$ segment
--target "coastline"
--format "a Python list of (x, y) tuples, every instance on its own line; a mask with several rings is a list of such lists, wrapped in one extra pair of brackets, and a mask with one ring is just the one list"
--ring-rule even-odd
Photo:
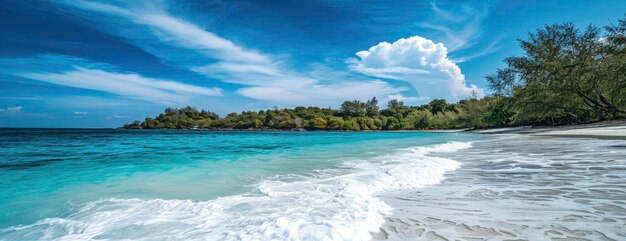
[(558, 126), (539, 126), (537, 127), (527, 126), (500, 128), (473, 130), (469, 130), (470, 133), (487, 134), (521, 134), (540, 137), (557, 137), (580, 138), (611, 139), (626, 140), (626, 121), (621, 120), (619, 121), (607, 121), (585, 124)]
[(616, 120), (614, 121), (604, 121), (591, 123), (556, 126), (523, 126), (503, 127), (479, 129), (465, 128), (448, 129), (392, 130), (360, 130), (356, 131), (352, 130), (308, 130), (303, 128), (287, 129), (279, 129), (251, 128), (245, 129), (223, 128), (195, 128), (187, 129), (149, 128), (145, 129), (141, 128), (137, 129), (127, 128), (122, 127), (116, 128), (101, 128), (104, 129), (130, 130), (168, 130), (191, 131), (201, 131), (254, 132), (273, 132), (277, 131), (296, 132), (393, 132), (403, 133), (412, 132), (458, 133), (463, 132), (482, 134), (524, 134), (537, 136), (554, 137), (573, 137), (588, 138), (611, 139), (626, 139), (626, 120)]
[[(594, 240), (615, 238), (624, 235), (615, 225), (601, 220), (618, 220), (622, 215), (611, 212), (595, 212), (598, 205), (619, 205), (612, 201), (620, 191), (599, 198), (592, 187), (600, 184), (584, 181), (591, 180), (609, 185), (619, 185), (613, 181), (624, 173), (619, 170), (623, 143), (626, 138), (626, 121), (609, 121), (597, 123), (551, 127), (520, 127), (471, 130), (466, 132), (488, 135), (486, 141), (478, 141), (473, 148), (455, 153), (434, 155), (436, 157), (449, 158), (463, 163), (459, 169), (446, 173), (443, 182), (425, 188), (379, 193), (378, 197), (394, 209), (392, 213), (385, 216), (385, 222), (377, 233), (372, 233), (372, 240), (525, 240), (590, 238)], [(574, 179), (567, 172), (586, 173), (586, 178)], [(535, 214), (532, 210), (544, 210), (545, 216)], [(590, 198), (595, 201), (591, 204), (585, 202)]]
[[(85, 235), (108, 235), (137, 222), (156, 222), (164, 225), (147, 227), (154, 234), (181, 233), (180, 239), (185, 239), (185, 234), (218, 235), (227, 232), (235, 239), (240, 233), (231, 231), (247, 227), (248, 237), (257, 237), (258, 223), (269, 223), (273, 234), (289, 235), (298, 233), (284, 230), (306, 230), (299, 223), (309, 223), (318, 228), (312, 234), (326, 232), (361, 240), (375, 239), (434, 240), (502, 240), (510, 239), (541, 240), (548, 238), (563, 239), (584, 238), (577, 233), (585, 233), (592, 240), (601, 240), (604, 236), (617, 240), (621, 231), (606, 220), (621, 220), (625, 205), (613, 200), (623, 200), (626, 174), (623, 169), (626, 153), (624, 141), (581, 138), (562, 139), (528, 134), (479, 135), (469, 133), (431, 135), (431, 140), (418, 133), (391, 133), (377, 132), (348, 135), (326, 132), (293, 135), (285, 132), (278, 139), (276, 135), (204, 135), (171, 135), (182, 133), (168, 132), (157, 133), (124, 131), (111, 135), (95, 131), (79, 136), (72, 130), (68, 136), (52, 132), (20, 134), (5, 142), (21, 147), (26, 140), (50, 162), (40, 166), (30, 149), (19, 153), (29, 166), (19, 170), (39, 173), (57, 170), (62, 172), (78, 170), (85, 179), (81, 185), (72, 182), (58, 197), (46, 199), (36, 206), (48, 207), (50, 203), (68, 203), (66, 199), (101, 200), (94, 197), (116, 197), (102, 201), (84, 203), (74, 202), (83, 211), (67, 214), (67, 208), (60, 205), (52, 219), (37, 218), (38, 209), (20, 206), (10, 209), (33, 213), (18, 216), (31, 217), (31, 221), (12, 221), (31, 225), (18, 229), (0, 232), (0, 237), (41, 234), (40, 228), (66, 230), (68, 234)], [(123, 178), (84, 189), (92, 176), (116, 174), (120, 176), (128, 176), (138, 171), (144, 173), (129, 179)], [(26, 193), (33, 186), (56, 188), (47, 176), (41, 176), (39, 184), (21, 183)], [(76, 159), (66, 162), (53, 158), (61, 149), (68, 153), (82, 153)], [(199, 216), (196, 210), (213, 210), (214, 204), (230, 208), (226, 213), (202, 212)], [(269, 169), (261, 170), (257, 167), (281, 168), (270, 178), (257, 179), (248, 177), (267, 177)], [(178, 224), (165, 224), (144, 213), (152, 213)], [(198, 230), (208, 220), (229, 220), (209, 225), (215, 228)], [(115, 211), (112, 220), (98, 218), (104, 212)], [(578, 224), (589, 224), (590, 228), (570, 225), (568, 220), (582, 220)], [(69, 179), (76, 180), (74, 176), (56, 175), (52, 181)], [(616, 123), (601, 123), (592, 127), (616, 127)], [(236, 180), (243, 176), (242, 182), (227, 184), (219, 180)], [(242, 187), (241, 192), (230, 193), (233, 187)], [(334, 219), (329, 223), (327, 214), (336, 214)], [(97, 147), (83, 154), (82, 148)], [(276, 223), (286, 217), (294, 221)], [(258, 207), (249, 211), (237, 207)], [(223, 143), (232, 143), (226, 151)], [(88, 190), (103, 191), (93, 195)], [(542, 216), (529, 211), (542, 211)], [(85, 166), (94, 168), (82, 172)], [(376, 140), (375, 135), (386, 136)]]

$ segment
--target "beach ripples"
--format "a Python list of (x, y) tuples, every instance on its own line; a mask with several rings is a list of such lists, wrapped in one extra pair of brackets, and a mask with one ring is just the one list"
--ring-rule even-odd
[(388, 218), (382, 228), (390, 239), (461, 240), (626, 240), (626, 189), (626, 170), (626, 151), (613, 147), (623, 145), (624, 141), (558, 138), (543, 138), (523, 136), (511, 136), (475, 143), (473, 148), (442, 156), (460, 161), (464, 165), (459, 169), (447, 174), (448, 178), (442, 184), (414, 191), (386, 193), (382, 199), (396, 209)]

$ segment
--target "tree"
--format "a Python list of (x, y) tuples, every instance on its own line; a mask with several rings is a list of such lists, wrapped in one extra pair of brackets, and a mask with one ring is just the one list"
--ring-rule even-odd
[(607, 36), (601, 36), (598, 28), (590, 26), (583, 31), (578, 30), (572, 23), (550, 25), (531, 34), (527, 40), (521, 40), (520, 45), (525, 52), (524, 56), (506, 58), (507, 69), (498, 70), (496, 74), (487, 77), (490, 86), (497, 94), (508, 94), (513, 97), (513, 103), (517, 110), (518, 116), (521, 121), (535, 122), (545, 122), (551, 124), (577, 122), (593, 119), (611, 119), (623, 117), (626, 112), (624, 108), (626, 100), (624, 71), (625, 67), (624, 51), (623, 32), (624, 21), (620, 19), (620, 25), (607, 27), (608, 31)]
[(137, 120), (133, 121), (133, 122), (129, 124), (125, 124), (124, 127), (126, 129), (139, 129), (143, 128), (141, 126), (141, 122), (138, 120)]
[(384, 122), (383, 129), (386, 130), (398, 130), (402, 127), (398, 119), (392, 116), (388, 117), (386, 117), (386, 119)]
[(344, 123), (343, 129), (346, 130), (354, 131), (358, 131), (360, 130), (360, 126), (356, 119), (352, 118), (353, 119), (346, 120)]
[(341, 118), (331, 116), (328, 121), (327, 123), (328, 129), (335, 130), (339, 130), (343, 128), (345, 121)]
[(423, 110), (421, 111), (416, 111), (412, 113), (414, 117), (413, 121), (413, 128), (418, 129), (427, 129), (430, 127), (431, 123), (430, 123), (433, 117), (433, 115), (427, 111)]
[(341, 105), (341, 109), (345, 117), (346, 116), (356, 117), (359, 116), (364, 116), (366, 112), (365, 109), (365, 105), (364, 103), (357, 100), (352, 100), (354, 101), (346, 101)]
[(387, 107), (390, 109), (394, 109), (399, 108), (404, 106), (404, 102), (396, 99), (393, 99), (388, 102)]
[(444, 129), (454, 127), (450, 125), (451, 119), (447, 118), (445, 114), (442, 112), (438, 112), (437, 114), (433, 115), (432, 116), (431, 121), (430, 119), (429, 127), (433, 129)]
[(312, 120), (312, 126), (314, 129), (323, 130), (327, 129), (327, 121), (322, 118), (318, 117)]
[(602, 73), (606, 74), (600, 78), (608, 80), (605, 90), (607, 93), (608, 102), (613, 103), (620, 110), (613, 110), (618, 113), (617, 118), (625, 116), (624, 110), (626, 109), (626, 18), (618, 20), (617, 24), (605, 26), (606, 34), (602, 45), (603, 51), (606, 55), (603, 60)]
[(506, 126), (510, 123), (512, 118), (514, 114), (510, 109), (508, 102), (508, 100), (502, 97), (495, 97), (491, 102), (484, 116), (484, 122), (486, 126), (491, 127), (499, 127)]
[[(516, 80), (516, 76), (514, 71), (508, 68), (502, 69), (498, 68), (495, 74), (484, 76), (488, 83), (488, 88), (494, 91), (494, 96), (510, 96), (514, 93), (512, 89), (514, 85)], [(474, 97), (473, 99), (478, 99)]]
[(485, 127), (484, 122), (484, 116), (489, 106), (488, 100), (487, 98), (479, 99), (475, 99), (471, 98), (471, 99), (462, 100), (459, 104), (461, 110), (459, 116), (460, 121), (463, 123), (462, 127), (476, 128)]
[(433, 99), (428, 105), (430, 106), (431, 112), (434, 115), (438, 113), (442, 113), (448, 109), (448, 105), (445, 99)]
[(366, 112), (367, 116), (372, 117), (378, 116), (379, 114), (379, 112), (378, 101), (376, 97), (371, 98), (373, 99), (367, 101), (365, 105)]
[(202, 119), (197, 122), (197, 126), (200, 128), (204, 129), (208, 129), (212, 127), (212, 120), (210, 119)]

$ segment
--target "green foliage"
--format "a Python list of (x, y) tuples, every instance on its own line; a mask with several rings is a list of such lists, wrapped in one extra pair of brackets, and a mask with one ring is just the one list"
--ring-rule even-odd
[(366, 112), (365, 105), (366, 104), (357, 100), (352, 100), (354, 101), (345, 101), (341, 106), (341, 111), (343, 112), (344, 116), (356, 117), (360, 116), (364, 116)]
[(371, 117), (375, 117), (379, 115), (379, 112), (378, 101), (376, 97), (371, 98), (373, 99), (367, 101), (365, 104), (365, 108), (367, 116)]
[(458, 103), (448, 103), (444, 100), (435, 100), (428, 104), (420, 106), (406, 106), (400, 101), (390, 101), (389, 105), (395, 108), (379, 110), (377, 106), (378, 102), (375, 97), (365, 103), (358, 101), (345, 101), (341, 110), (313, 107), (297, 107), (293, 109), (273, 109), (256, 111), (246, 111), (239, 113), (231, 113), (221, 118), (215, 113), (203, 110), (199, 111), (193, 107), (185, 107), (180, 109), (168, 108), (161, 114), (154, 118), (147, 117), (143, 123), (138, 121), (123, 126), (128, 129), (204, 129), (233, 130), (270, 130), (274, 129), (285, 130), (341, 130), (345, 131), (408, 130), (418, 130), (456, 128), (501, 126), (507, 124), (513, 112), (509, 111), (505, 101), (498, 99), (491, 98), (464, 100)]
[(494, 98), (489, 106), (487, 110), (484, 114), (484, 123), (487, 123), (488, 127), (500, 127), (509, 125), (513, 116), (513, 112), (510, 108), (510, 106), (505, 98), (499, 97), (501, 98)]
[(345, 124), (345, 122), (342, 118), (331, 116), (330, 116), (328, 121), (327, 124), (328, 129), (333, 130), (341, 130)]
[(404, 118), (402, 120), (402, 128), (405, 129), (429, 129), (432, 116), (431, 112), (426, 110), (415, 110), (410, 113)]
[(125, 124), (123, 127), (126, 129), (140, 129), (142, 128), (141, 123), (140, 121), (137, 120), (133, 121), (133, 122), (129, 124)]
[(429, 125), (433, 129), (444, 129), (450, 125), (450, 121), (443, 112), (438, 112), (437, 114), (433, 115)]
[(311, 126), (315, 129), (319, 130), (323, 130), (327, 129), (328, 125), (328, 122), (324, 119), (320, 117), (315, 117), (311, 122)]
[(454, 105), (450, 104), (447, 103), (446, 100), (442, 99), (435, 99), (429, 103), (428, 106), (429, 107), (432, 114), (434, 115), (438, 113), (442, 113), (446, 111), (455, 111), (455, 109)]
[(400, 130), (402, 127), (398, 119), (392, 116), (388, 117), (384, 117), (383, 121), (381, 122), (385, 123), (383, 125), (383, 130)]
[(484, 121), (484, 114), (486, 113), (490, 103), (487, 98), (479, 99), (471, 98), (473, 99), (463, 100), (459, 102), (460, 108), (459, 115), (458, 117), (460, 122), (463, 123), (463, 126), (469, 128), (479, 128), (486, 127), (486, 123)]
[(404, 106), (404, 102), (396, 99), (393, 99), (388, 102), (387, 107), (390, 109), (395, 109), (400, 108)]
[(508, 68), (497, 70), (495, 74), (486, 77), (490, 87), (499, 95), (511, 97), (511, 109), (517, 113), (513, 119), (515, 124), (529, 123), (560, 124), (622, 118), (626, 115), (626, 46), (624, 34), (626, 33), (626, 20), (620, 20), (618, 25), (607, 26), (604, 35), (597, 27), (589, 26), (581, 31), (571, 23), (549, 25), (531, 34), (527, 40), (520, 40), (520, 46), (525, 52), (524, 56), (506, 58)]
[(350, 119), (345, 121), (343, 126), (342, 129), (345, 130), (354, 131), (358, 131), (360, 130), (360, 126), (356, 119)]

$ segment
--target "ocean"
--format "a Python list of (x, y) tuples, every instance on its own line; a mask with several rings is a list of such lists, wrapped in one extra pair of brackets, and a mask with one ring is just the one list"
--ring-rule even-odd
[(625, 240), (626, 235), (626, 141), (536, 137), (516, 135), (486, 135), (466, 133), (404, 132), (293, 132), (137, 130), (59, 129), (0, 129), (0, 240), (318, 240), (423, 239), (502, 240), (511, 239), (542, 240), (575, 238), (591, 240)]

